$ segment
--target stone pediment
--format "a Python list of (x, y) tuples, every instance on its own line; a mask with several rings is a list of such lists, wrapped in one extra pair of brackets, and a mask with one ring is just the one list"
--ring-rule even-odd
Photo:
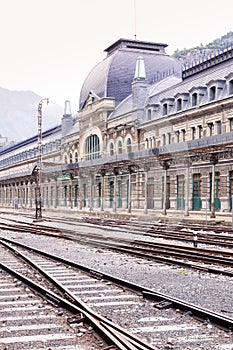
[(92, 91), (91, 90), (88, 94), (86, 99), (83, 105), (82, 109), (86, 108), (89, 105), (101, 99), (100, 98), (100, 97)]

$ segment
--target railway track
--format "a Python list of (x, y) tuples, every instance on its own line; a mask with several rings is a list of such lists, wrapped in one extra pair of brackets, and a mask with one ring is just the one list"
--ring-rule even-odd
[[(48, 222), (59, 223), (68, 224), (71, 228), (79, 223), (80, 228), (88, 225), (101, 228), (101, 230), (116, 231), (120, 231), (135, 235), (137, 234), (148, 237), (156, 238), (160, 238), (164, 240), (178, 241), (190, 244), (193, 244), (193, 236), (195, 232), (198, 236), (198, 243), (207, 246), (213, 246), (229, 248), (233, 248), (233, 231), (231, 227), (227, 226), (192, 224), (188, 223), (159, 220), (155, 222), (145, 222), (138, 220), (126, 220), (102, 218), (87, 216), (86, 217), (72, 216), (68, 217), (60, 215), (58, 217), (54, 215), (50, 218), (45, 215), (43, 221)], [(33, 219), (34, 215), (18, 213), (13, 212), (13, 216), (22, 218), (22, 216)], [(11, 218), (7, 220), (17, 223), (22, 222), (16, 219)], [(3, 211), (3, 215), (8, 214)]]
[[(6, 251), (6, 245), (2, 245), (0, 249), (1, 262), (0, 267), (1, 274), (5, 276), (0, 285), (7, 288), (1, 294), (3, 301), (0, 305), (0, 312), (3, 317), (3, 328), (0, 327), (0, 350), (7, 349), (11, 350), (22, 349), (75, 349), (80, 348), (107, 349), (134, 350), (152, 350), (157, 348), (144, 344), (141, 340), (121, 329), (105, 318), (100, 316), (79, 300), (75, 298), (70, 291), (58, 283), (56, 276), (52, 276), (51, 272), (46, 271), (38, 266), (43, 263), (34, 262), (29, 258), (9, 246)], [(59, 322), (64, 313), (69, 313), (63, 323)], [(20, 280), (16, 284), (12, 283), (12, 276), (15, 277), (13, 281)], [(55, 263), (58, 272), (61, 268)], [(9, 322), (13, 322), (15, 324), (10, 326)], [(16, 316), (12, 318), (12, 311)], [(8, 332), (13, 332), (10, 337)], [(51, 270), (51, 264), (47, 269)], [(58, 309), (56, 313), (53, 308)], [(38, 313), (38, 309), (43, 311)], [(57, 317), (54, 322), (55, 314)], [(12, 294), (9, 295), (10, 289)], [(21, 289), (17, 288), (21, 285)]]
[[(114, 278), (76, 264), (29, 247), (19, 244), (17, 250), (13, 242), (7, 244), (2, 240), (1, 252), (0, 256), (4, 258), (5, 265), (10, 269), (14, 266), (19, 272), (25, 275), (36, 276), (36, 282), (41, 281), (49, 288), (47, 280), (51, 284), (51, 288), (54, 292), (54, 285), (74, 306), (83, 308), (84, 312), (92, 310), (90, 314), (101, 314), (119, 324), (118, 329), (127, 328), (131, 333), (139, 336), (142, 341), (139, 348), (148, 349), (152, 348), (167, 349), (231, 349), (231, 335), (213, 326), (216, 324), (229, 330), (233, 328), (233, 319), (228, 318), (184, 302), (140, 287)], [(40, 270), (31, 272), (31, 267), (25, 263), (34, 264), (34, 268)], [(20, 256), (24, 259), (23, 263), (18, 261)], [(201, 321), (197, 321), (191, 315), (198, 317)], [(106, 328), (112, 327), (110, 320)], [(145, 344), (146, 340), (150, 343), (147, 348)], [(134, 340), (133, 347), (139, 344)], [(128, 334), (125, 330), (124, 338)]]
[(106, 346), (106, 342), (98, 336), (89, 325), (83, 323), (78, 326), (68, 322), (73, 317), (73, 313), (57, 305), (36, 293), (19, 280), (1, 269), (0, 272), (0, 317), (1, 321), (0, 330), (0, 350), (6, 350), (31, 349), (35, 350), (48, 349), (71, 350), (81, 346), (85, 347), (90, 343), (97, 349), (102, 349), (102, 344)]
[[(233, 248), (233, 231), (231, 227), (227, 226), (192, 224), (188, 223), (159, 220), (155, 222), (145, 222), (138, 220), (126, 220), (102, 218), (88, 216), (82, 217), (75, 216), (74, 218), (70, 217), (69, 218), (60, 216), (59, 217), (55, 216), (51, 217), (53, 222), (62, 223), (67, 223), (70, 227), (74, 226), (78, 223), (80, 227), (89, 225), (101, 228), (103, 230), (120, 230), (124, 232), (157, 238), (161, 238), (165, 240), (174, 240), (189, 243), (193, 243), (193, 234), (197, 232), (199, 244), (210, 245)], [(43, 221), (51, 221), (51, 219), (45, 216)], [(17, 219), (12, 219), (11, 217), (10, 221), (19, 222)], [(18, 216), (22, 217), (22, 214), (20, 215), (14, 212), (14, 216)], [(25, 215), (26, 218), (32, 218), (32, 215)]]
[[(127, 220), (111, 219), (91, 217), (85, 217), (78, 220), (80, 224), (84, 223), (97, 226), (104, 227), (108, 229), (121, 229), (125, 231), (153, 237), (160, 237), (164, 239), (172, 239), (187, 242), (193, 242), (193, 233), (197, 233), (201, 244), (202, 243), (208, 245), (217, 245), (225, 247), (229, 246), (231, 249), (233, 246), (233, 230), (228, 226), (209, 226), (198, 224), (194, 224), (159, 220), (156, 222), (145, 222), (138, 220)], [(63, 222), (69, 222), (69, 224), (76, 224), (77, 217), (73, 222), (72, 218), (67, 219), (67, 217), (54, 217), (52, 221)]]
[(124, 232), (155, 238), (161, 238), (165, 240), (173, 240), (188, 243), (193, 243), (193, 236), (195, 232), (198, 236), (198, 240), (200, 244), (208, 245), (212, 245), (228, 248), (233, 248), (233, 232), (231, 228), (225, 227), (218, 228), (217, 226), (212, 226), (206, 227), (206, 226), (180, 223), (164, 222), (160, 220), (156, 223), (126, 220), (117, 220), (119, 219), (112, 220), (93, 217), (75, 218), (75, 219), (64, 217), (53, 217), (53, 222), (63, 223), (67, 223), (72, 226), (73, 225), (77, 226), (77, 221), (81, 227), (83, 225), (88, 225), (99, 227), (105, 230), (115, 231), (120, 230)]
[(233, 276), (233, 255), (232, 251), (228, 250), (227, 251), (214, 249), (201, 248), (201, 247), (196, 248), (186, 245), (179, 245), (172, 243), (161, 243), (161, 242), (145, 240), (133, 238), (121, 238), (110, 233), (106, 236), (106, 231), (94, 232), (84, 231), (79, 227), (75, 229), (59, 228), (34, 223), (33, 225), (24, 223), (17, 222), (17, 224), (1, 223), (0, 226), (2, 229), (23, 232), (29, 232), (42, 235), (50, 235), (61, 238), (75, 241), (81, 243), (112, 250), (154, 261), (175, 265), (208, 272), (230, 276)]

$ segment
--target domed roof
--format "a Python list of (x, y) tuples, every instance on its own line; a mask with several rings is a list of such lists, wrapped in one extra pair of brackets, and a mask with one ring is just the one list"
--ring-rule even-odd
[(166, 44), (162, 44), (132, 40), (120, 39), (105, 50), (108, 56), (94, 67), (85, 80), (80, 93), (79, 108), (82, 109), (88, 96), (91, 91), (100, 98), (108, 97), (110, 98), (114, 98), (117, 105), (125, 98), (132, 93), (132, 82), (134, 78), (136, 63), (138, 57), (140, 56), (144, 58), (146, 73), (146, 77), (149, 84), (151, 84), (167, 76), (172, 75), (181, 76), (181, 64), (175, 59), (166, 54), (165, 51)]

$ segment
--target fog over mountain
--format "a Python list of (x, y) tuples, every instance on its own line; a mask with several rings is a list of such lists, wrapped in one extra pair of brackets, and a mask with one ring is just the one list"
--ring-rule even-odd
[[(33, 136), (37, 135), (38, 123), (38, 105), (42, 97), (31, 91), (13, 91), (0, 87), (0, 135), (8, 138), (8, 140), (17, 141), (21, 141)], [(42, 111), (42, 129), (46, 130), (61, 123), (61, 119), (64, 112), (64, 107), (57, 104), (51, 103), (47, 104), (43, 102)]]

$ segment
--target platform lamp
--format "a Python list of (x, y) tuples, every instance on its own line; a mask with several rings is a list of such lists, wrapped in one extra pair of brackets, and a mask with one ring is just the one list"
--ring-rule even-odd
[(42, 181), (42, 106), (44, 102), (50, 103), (48, 98), (44, 98), (42, 99), (41, 99), (38, 105), (38, 143), (37, 156), (36, 177), (36, 184), (35, 199), (36, 209), (35, 220), (38, 221), (42, 221), (42, 197), (41, 193)]

